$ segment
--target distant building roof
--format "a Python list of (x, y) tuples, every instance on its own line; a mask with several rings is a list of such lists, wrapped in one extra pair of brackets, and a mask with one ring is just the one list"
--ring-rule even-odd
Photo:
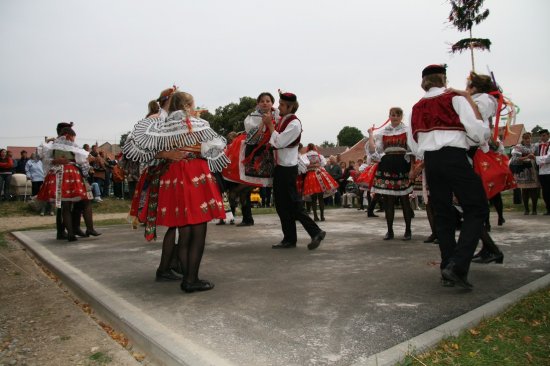
[(504, 147), (509, 147), (514, 146), (520, 143), (522, 135), (526, 131), (524, 125), (525, 124), (515, 124), (510, 126), (510, 131), (503, 140), (505, 126), (499, 128), (499, 138), (503, 141)]
[(13, 146), (8, 146), (5, 150), (11, 151), (13, 156), (13, 159), (19, 159), (21, 155), (21, 151), (25, 150), (28, 154), (28, 157), (30, 157), (31, 153), (35, 153), (37, 148), (36, 146), (31, 147)]
[(353, 146), (344, 152), (339, 155), (339, 161), (343, 161), (347, 163), (350, 161), (356, 161), (359, 159), (363, 159), (365, 155), (365, 144), (368, 142), (367, 138), (364, 138), (358, 142)]
[(337, 156), (342, 153), (349, 149), (347, 146), (326, 147), (320, 147), (319, 145), (318, 150), (320, 154), (327, 158), (331, 156), (332, 155)]

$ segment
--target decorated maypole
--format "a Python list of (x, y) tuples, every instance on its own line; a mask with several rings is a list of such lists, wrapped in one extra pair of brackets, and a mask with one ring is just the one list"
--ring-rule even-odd
[(462, 52), (470, 49), (472, 65), (472, 71), (475, 71), (474, 56), (474, 49), (490, 51), (491, 42), (489, 39), (479, 38), (473, 38), (472, 31), (473, 26), (479, 24), (489, 16), (489, 9), (482, 11), (484, 0), (449, 0), (452, 8), (448, 18), (449, 22), (460, 32), (469, 32), (469, 37), (458, 41), (451, 46), (451, 53), (462, 53)]

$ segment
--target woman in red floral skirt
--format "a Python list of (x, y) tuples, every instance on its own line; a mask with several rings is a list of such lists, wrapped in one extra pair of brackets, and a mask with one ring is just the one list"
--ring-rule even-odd
[(82, 176), (87, 176), (90, 168), (88, 161), (88, 152), (82, 149), (74, 142), (76, 135), (75, 131), (69, 127), (65, 127), (60, 132), (60, 136), (50, 143), (41, 145), (38, 152), (42, 157), (44, 165), (44, 170), (48, 172), (37, 196), (37, 200), (55, 202), (56, 207), (61, 209), (63, 222), (68, 234), (68, 241), (77, 241), (72, 220), (72, 204), (79, 201), (83, 201), (83, 214), (86, 225), (86, 236), (96, 236), (101, 235), (93, 227), (92, 209), (89, 201), (93, 197), (88, 186)]
[(324, 212), (324, 198), (334, 195), (338, 189), (338, 184), (324, 168), (326, 164), (326, 159), (317, 150), (314, 144), (311, 143), (307, 145), (306, 157), (309, 161), (303, 184), (303, 197), (311, 197), (314, 216), (314, 221), (319, 221), (319, 217), (317, 215), (317, 203), (319, 204), (320, 216), (320, 221), (325, 221)]
[(208, 220), (225, 218), (223, 201), (212, 172), (219, 171), (230, 161), (224, 154), (225, 140), (211, 129), (208, 122), (197, 117), (193, 97), (186, 92), (175, 92), (170, 102), (169, 114), (166, 119), (145, 119), (137, 123), (132, 132), (133, 144), (123, 151), (128, 158), (148, 162), (155, 160), (157, 165), (151, 164), (148, 169), (148, 193), (145, 205), (147, 212), (145, 235), (148, 241), (156, 238), (156, 225), (169, 227), (163, 240), (163, 252), (158, 272), (169, 271), (171, 254), (174, 249), (174, 240), (177, 228), (179, 234), (178, 245), (178, 255), (183, 267), (184, 277), (180, 288), (186, 292), (211, 290), (214, 286), (212, 282), (198, 279), (198, 273), (204, 250)]

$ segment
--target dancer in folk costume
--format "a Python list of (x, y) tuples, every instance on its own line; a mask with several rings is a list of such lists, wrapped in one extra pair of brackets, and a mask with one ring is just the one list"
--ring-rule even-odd
[(274, 170), (273, 187), (276, 210), (280, 219), (284, 237), (280, 243), (272, 246), (273, 249), (282, 249), (295, 248), (297, 240), (296, 219), (300, 222), (311, 237), (311, 241), (308, 245), (308, 249), (312, 250), (317, 248), (325, 237), (326, 233), (307, 215), (296, 190), (296, 180), (298, 172), (298, 144), (300, 140), (302, 129), (301, 123), (295, 114), (299, 106), (296, 95), (291, 93), (280, 93), (279, 111), (282, 118), (275, 126), (270, 115), (263, 116), (263, 123), (271, 132), (270, 144), (275, 149), (274, 154), (276, 165)]
[(538, 174), (536, 168), (536, 150), (537, 146), (531, 142), (532, 136), (532, 132), (525, 132), (522, 136), (521, 144), (515, 145), (511, 153), (512, 157), (510, 161), (510, 169), (512, 170), (518, 188), (521, 188), (522, 200), (525, 208), (524, 215), (529, 215), (529, 198), (532, 202), (531, 215), (537, 215), (537, 204), (539, 193), (539, 187)]
[[(303, 185), (303, 195), (306, 197), (311, 197), (314, 216), (314, 221), (325, 221), (324, 212), (324, 198), (334, 195), (338, 189), (338, 184), (324, 168), (326, 161), (325, 157), (319, 154), (315, 145), (311, 143), (307, 145), (306, 156), (309, 162)], [(317, 214), (317, 204), (319, 205), (320, 217)]]
[(232, 185), (229, 191), (229, 200), (235, 200), (238, 196), (241, 205), (243, 221), (235, 226), (252, 226), (254, 222), (251, 209), (250, 194), (255, 187), (272, 187), (274, 163), (273, 156), (269, 143), (271, 134), (261, 121), (264, 116), (268, 116), (274, 123), (279, 120), (279, 112), (273, 108), (274, 98), (269, 92), (263, 92), (257, 98), (257, 104), (255, 110), (247, 116), (244, 122), (245, 132), (236, 137), (226, 151), (231, 161), (230, 165), (222, 172), (224, 179), (238, 184)]
[(371, 152), (369, 146), (375, 146), (374, 139), (373, 129), (369, 129), (369, 134), (367, 143), (365, 145), (365, 151), (366, 157), (364, 166), (366, 165), (363, 169), (359, 168), (360, 173), (356, 180), (358, 186), (366, 188), (366, 193), (368, 202), (367, 213), (367, 217), (379, 217), (374, 212), (375, 207), (380, 201), (382, 196), (380, 194), (372, 193), (372, 190), (376, 172), (382, 155), (375, 150)]
[[(75, 142), (76, 134), (69, 124), (63, 123), (59, 125), (59, 136), (54, 140), (39, 146), (37, 151), (43, 162), (44, 170), (48, 172), (37, 196), (38, 201), (54, 202), (57, 209), (61, 209), (62, 222), (67, 232), (67, 239), (72, 242), (77, 240), (73, 220), (73, 203), (82, 202), (82, 211), (87, 229), (83, 236), (96, 236), (101, 235), (93, 228), (93, 219), (90, 199), (93, 198), (89, 186), (84, 178), (88, 176), (89, 167), (88, 160), (88, 152), (79, 147)], [(58, 227), (57, 238), (64, 232)], [(80, 219), (80, 211), (77, 218)]]
[[(471, 99), (446, 90), (446, 65), (430, 65), (423, 69), (421, 86), (427, 94), (413, 107), (408, 135), (408, 143), (413, 153), (424, 160), (427, 182), (430, 192), (430, 201), (433, 205), (435, 214), (435, 226), (441, 252), (441, 273), (443, 286), (455, 284), (468, 289), (472, 287), (467, 278), (472, 257), (480, 237), (488, 211), (488, 205), (482, 183), (468, 159), (467, 152), (473, 143), (481, 144), (489, 138), (489, 128), (484, 125), (474, 103)], [(464, 211), (464, 219), (458, 242), (455, 237), (455, 215), (452, 203), (453, 194), (458, 198)]]
[[(140, 171), (139, 178), (135, 186), (129, 216), (135, 230), (140, 222), (145, 223), (147, 219), (147, 210), (146, 203), (148, 199), (149, 190), (148, 169), (148, 164), (157, 165), (156, 159), (147, 163), (143, 163), (129, 159), (124, 156), (122, 165), (126, 168)], [(164, 268), (164, 263), (162, 263), (162, 258), (165, 258), (165, 250), (171, 250), (172, 253), (169, 268), (156, 271), (155, 278), (157, 282), (172, 281), (177, 281), (182, 279), (179, 275), (183, 273), (178, 257), (178, 250), (173, 250), (173, 246), (176, 245), (176, 227), (167, 229), (171, 232), (166, 238), (173, 238), (173, 243), (164, 245), (164, 242), (162, 248), (161, 261), (159, 268)], [(145, 118), (157, 118), (163, 120), (167, 119), (171, 96), (179, 89), (174, 85), (173, 87), (163, 90), (160, 95), (156, 100), (151, 100), (148, 104), (148, 111)], [(124, 145), (129, 144), (127, 148), (134, 145), (134, 139), (131, 132)]]
[(536, 155), (536, 162), (539, 168), (538, 175), (540, 186), (541, 186), (543, 199), (545, 203), (546, 209), (545, 215), (550, 215), (550, 165), (549, 142), (550, 132), (546, 129), (542, 129), (544, 130), (539, 131), (540, 136), (540, 140), (537, 144)]
[[(475, 171), (481, 176), (485, 191), (490, 202), (494, 206), (498, 216), (498, 226), (502, 226), (505, 221), (503, 214), (503, 204), (501, 192), (507, 190), (512, 189), (516, 187), (516, 183), (513, 175), (509, 168), (509, 159), (504, 153), (504, 146), (495, 133), (494, 137), (481, 145), (479, 149), (474, 149), (475, 154), (473, 159)], [(492, 78), (487, 75), (481, 75), (471, 71), (469, 76), (466, 91), (472, 98), (485, 124), (492, 129), (496, 129), (499, 127), (493, 125), (493, 119), (498, 117), (498, 103), (497, 98), (502, 98), (500, 91)], [(491, 226), (488, 217), (486, 225), (487, 230), (490, 231)]]
[[(475, 172), (480, 176), (487, 198), (494, 203), (499, 215), (499, 225), (503, 224), (501, 192), (515, 187), (515, 182), (512, 174), (508, 166), (508, 159), (504, 152), (504, 148), (498, 137), (495, 141), (491, 139), (482, 143), (479, 147), (475, 146), (469, 150), (469, 155), (472, 159)], [(498, 101), (491, 95), (500, 93), (497, 86), (490, 76), (471, 72), (468, 78), (466, 91), (448, 90), (467, 97), (471, 97), (486, 127), (492, 128), (492, 120), (498, 112)], [(472, 262), (485, 264), (493, 262), (503, 263), (503, 254), (489, 234), (490, 229), (489, 214), (486, 221), (481, 234), (482, 248), (473, 257)]]
[[(394, 238), (393, 225), (395, 209), (395, 201), (398, 199), (401, 203), (406, 226), (405, 232), (403, 240), (411, 240), (412, 236), (411, 226), (412, 212), (410, 204), (409, 195), (413, 189), (409, 177), (414, 167), (415, 157), (407, 152), (411, 152), (407, 144), (407, 131), (406, 126), (402, 123), (403, 113), (402, 109), (397, 107), (392, 107), (389, 112), (390, 123), (374, 136), (374, 143), (370, 139), (369, 148), (369, 152), (377, 152), (383, 155), (378, 165), (373, 183), (372, 192), (383, 195), (385, 213), (388, 230), (383, 240), (390, 240)], [(373, 127), (369, 131), (369, 135), (373, 135)]]
[[(148, 162), (141, 162), (140, 167), (141, 173), (135, 189), (129, 214), (129, 218), (132, 222), (133, 227), (137, 229), (139, 221), (144, 224), (146, 220), (147, 210), (145, 203), (147, 201), (149, 182), (147, 178), (148, 164), (156, 165), (157, 160), (152, 160)], [(167, 117), (171, 98), (178, 88), (174, 86), (162, 91), (157, 99), (149, 102), (146, 117), (150, 122), (153, 119), (165, 120)], [(140, 147), (135, 145), (133, 130), (128, 135), (124, 145), (124, 149), (123, 153), (124, 159), (129, 161), (129, 164), (136, 163), (140, 161), (129, 159), (124, 151), (139, 151)], [(180, 278), (166, 271), (163, 276), (157, 278), (157, 280), (176, 280)]]
[[(132, 131), (133, 143), (129, 148), (124, 147), (124, 152), (127, 158), (147, 162), (157, 159), (157, 165), (150, 165), (147, 172), (148, 192), (146, 201), (147, 213), (145, 236), (148, 241), (156, 238), (156, 225), (177, 228), (179, 234), (178, 245), (178, 255), (183, 268), (184, 277), (180, 287), (184, 292), (205, 291), (213, 288), (214, 284), (208, 281), (199, 279), (198, 274), (204, 251), (208, 221), (225, 218), (223, 201), (214, 177), (211, 172), (220, 171), (229, 161), (224, 152), (226, 140), (211, 129), (208, 122), (196, 116), (194, 99), (190, 94), (178, 91), (173, 94), (170, 101), (169, 114), (165, 120), (161, 118), (147, 118), (137, 123)], [(163, 240), (163, 252), (159, 272), (168, 270), (174, 245), (175, 229), (167, 231)]]

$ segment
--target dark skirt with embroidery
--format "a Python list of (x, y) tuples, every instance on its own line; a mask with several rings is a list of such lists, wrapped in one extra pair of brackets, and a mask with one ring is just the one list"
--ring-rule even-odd
[(398, 196), (407, 195), (413, 191), (413, 186), (408, 177), (410, 170), (410, 163), (405, 158), (405, 154), (385, 154), (378, 165), (371, 191), (374, 193)]

